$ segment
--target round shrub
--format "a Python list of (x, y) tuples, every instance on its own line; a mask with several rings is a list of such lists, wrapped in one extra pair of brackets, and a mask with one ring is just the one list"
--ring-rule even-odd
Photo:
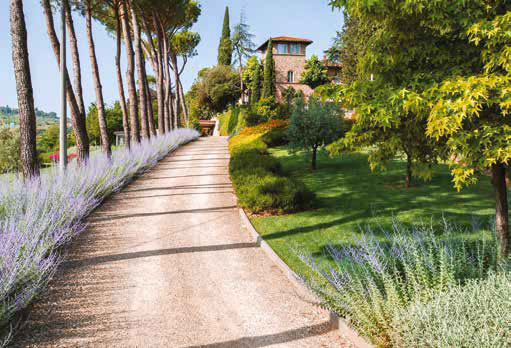
[(287, 135), (287, 130), (282, 128), (277, 128), (263, 135), (262, 140), (269, 148), (287, 145), (289, 142)]

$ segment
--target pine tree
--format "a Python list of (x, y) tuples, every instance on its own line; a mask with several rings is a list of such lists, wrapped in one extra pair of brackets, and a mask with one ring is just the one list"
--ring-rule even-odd
[(261, 96), (261, 79), (262, 71), (261, 65), (258, 64), (258, 66), (254, 72), (253, 80), (251, 86), (251, 103), (256, 103), (260, 100)]
[(231, 38), (229, 16), (229, 9), (230, 8), (226, 7), (224, 18), (222, 34), (220, 41), (218, 52), (218, 65), (231, 65), (232, 61), (232, 51), (233, 51)]
[(275, 67), (273, 56), (273, 46), (271, 38), (268, 44), (266, 55), (264, 71), (264, 79), (262, 89), (262, 97), (265, 98), (272, 96), (275, 97), (276, 93), (275, 69)]

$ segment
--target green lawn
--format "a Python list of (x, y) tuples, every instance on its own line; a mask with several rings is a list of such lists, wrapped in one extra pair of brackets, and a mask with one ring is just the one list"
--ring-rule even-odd
[[(388, 232), (394, 219), (404, 223), (426, 223), (441, 224), (443, 216), (459, 225), (467, 226), (467, 232), (462, 234), (460, 238), (471, 238), (469, 230), (476, 224), (488, 226), (494, 211), (492, 188), (488, 177), (482, 178), (479, 183), (458, 193), (453, 187), (448, 167), (443, 165), (436, 167), (433, 180), (429, 182), (415, 181), (415, 187), (408, 189), (404, 188), (404, 174), (405, 164), (401, 161), (392, 161), (385, 172), (370, 173), (366, 155), (361, 153), (353, 153), (340, 158), (329, 158), (324, 152), (318, 156), (318, 171), (310, 171), (309, 156), (305, 154), (290, 155), (286, 147), (271, 149), (272, 155), (279, 158), (284, 168), (294, 176), (300, 178), (317, 196), (312, 210), (284, 216), (256, 217), (250, 219), (257, 230), (279, 255), (286, 262), (297, 272), (305, 270), (292, 249), (297, 247), (318, 256), (324, 255), (324, 247), (328, 244), (350, 243), (364, 225), (383, 226)], [(378, 237), (378, 228), (374, 232)]]

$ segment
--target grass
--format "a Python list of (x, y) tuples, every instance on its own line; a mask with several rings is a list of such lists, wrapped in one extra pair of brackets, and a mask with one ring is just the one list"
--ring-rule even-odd
[[(284, 169), (291, 177), (300, 179), (316, 196), (311, 210), (282, 216), (253, 217), (251, 220), (257, 230), (276, 252), (291, 268), (300, 273), (308, 273), (305, 266), (295, 254), (294, 247), (327, 260), (325, 247), (334, 244), (342, 245), (351, 244), (354, 238), (361, 235), (360, 228), (366, 225), (378, 225), (388, 230), (395, 220), (405, 224), (424, 223), (440, 224), (443, 216), (459, 225), (475, 225), (488, 226), (494, 211), (493, 191), (488, 177), (482, 178), (478, 184), (458, 193), (453, 187), (448, 167), (443, 165), (435, 166), (433, 180), (429, 182), (415, 181), (415, 186), (407, 190), (404, 186), (405, 162), (397, 160), (390, 162), (386, 171), (371, 173), (367, 160), (367, 155), (362, 153), (351, 153), (339, 158), (329, 158), (325, 152), (318, 155), (318, 169), (314, 171), (310, 170), (310, 156), (303, 153), (292, 155), (285, 146), (269, 150), (280, 161)], [(469, 239), (477, 237), (468, 232), (459, 234), (459, 238)], [(385, 239), (384, 236), (375, 231), (377, 238)]]

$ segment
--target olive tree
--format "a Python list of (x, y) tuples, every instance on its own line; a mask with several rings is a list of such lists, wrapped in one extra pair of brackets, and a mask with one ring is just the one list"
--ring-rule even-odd
[(310, 97), (306, 104), (303, 98), (298, 98), (292, 112), (289, 123), (288, 136), (291, 148), (295, 150), (304, 150), (311, 153), (311, 167), (314, 171), (317, 167), (317, 153), (319, 149), (331, 143), (342, 135), (342, 118), (343, 114), (337, 105), (332, 103), (324, 103), (314, 97)]

